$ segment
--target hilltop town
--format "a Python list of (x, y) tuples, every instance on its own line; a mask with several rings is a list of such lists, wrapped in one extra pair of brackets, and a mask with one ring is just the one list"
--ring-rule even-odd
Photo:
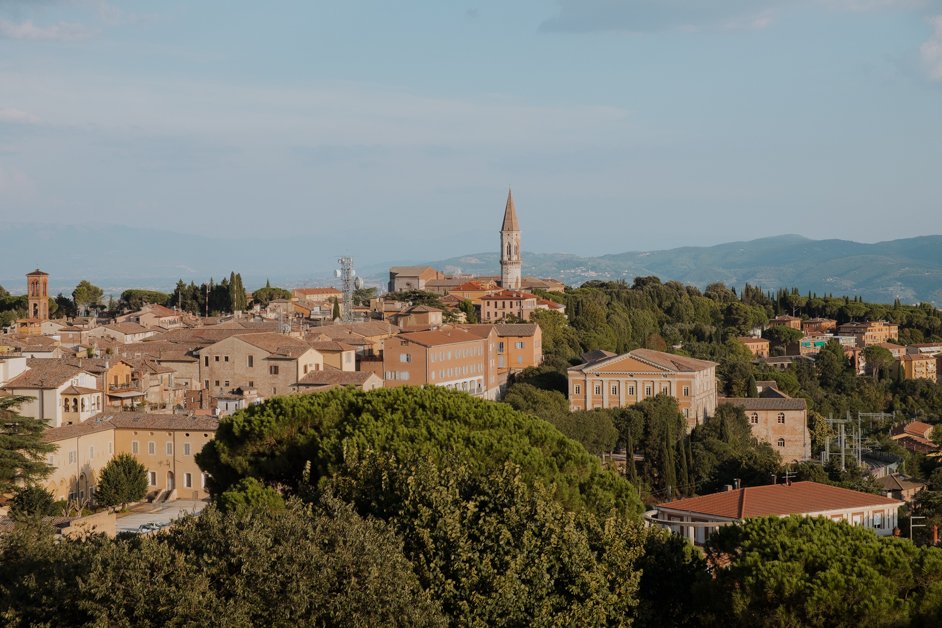
[[(739, 292), (716, 282), (704, 290), (647, 276), (625, 282), (593, 282), (572, 289), (555, 278), (528, 277), (521, 249), (522, 226), (512, 194), (508, 193), (499, 232), (500, 274), (456, 277), (429, 266), (391, 266), (384, 293), (358, 282), (350, 258), (339, 259), (341, 285), (245, 290), (237, 272), (219, 284), (178, 284), (173, 294), (129, 289), (118, 302), (104, 305), (100, 289), (84, 280), (69, 299), (49, 295), (49, 274), (39, 269), (26, 273), (26, 296), (4, 294), (5, 332), (0, 338), (0, 393), (8, 411), (40, 425), (46, 470), (34, 478), (55, 508), (62, 535), (152, 533), (180, 512), (199, 512), (211, 501), (244, 500), (235, 477), (258, 465), (248, 477), (266, 479), (268, 451), (234, 465), (245, 443), (232, 426), (268, 412), (321, 412), (324, 404), (348, 404), (365, 392), (384, 413), (412, 403), (418, 386), (518, 411), (582, 444), (584, 469), (604, 469), (636, 485), (640, 495), (611, 494), (629, 510), (644, 507), (643, 522), (708, 550), (728, 525), (768, 516), (822, 517), (872, 531), (879, 538), (906, 535), (933, 546), (939, 535), (935, 496), (942, 494), (939, 369), (942, 358), (942, 319), (935, 307), (869, 304), (860, 300), (746, 286)], [(120, 464), (139, 469), (143, 491), (115, 501), (109, 477)], [(7, 511), (14, 517), (22, 487), (5, 495)], [(130, 516), (114, 509), (128, 501), (136, 504)]]

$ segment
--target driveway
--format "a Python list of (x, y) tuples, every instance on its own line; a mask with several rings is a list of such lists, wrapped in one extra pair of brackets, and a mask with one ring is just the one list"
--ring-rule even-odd
[(177, 500), (157, 505), (151, 504), (141, 504), (130, 509), (130, 513), (116, 520), (116, 533), (127, 532), (136, 532), (140, 526), (146, 523), (154, 523), (164, 526), (184, 514), (197, 514), (208, 504), (204, 501), (190, 500)]

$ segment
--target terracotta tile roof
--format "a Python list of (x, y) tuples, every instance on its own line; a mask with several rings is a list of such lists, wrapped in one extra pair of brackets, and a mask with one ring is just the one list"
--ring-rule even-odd
[(498, 337), (531, 337), (535, 335), (538, 325), (534, 323), (522, 323), (518, 324), (497, 324), (494, 326)]
[(340, 341), (328, 340), (314, 340), (312, 341), (308, 341), (308, 345), (318, 351), (325, 352), (330, 352), (349, 351), (356, 350), (353, 346)]
[(908, 353), (899, 357), (900, 361), (911, 362), (933, 362), (936, 360), (936, 356), (931, 354), (926, 353), (910, 354)]
[(792, 410), (799, 411), (807, 409), (807, 404), (805, 400), (800, 398), (776, 397), (759, 397), (757, 398), (717, 398), (718, 403), (726, 403), (738, 406), (742, 408), (746, 411), (763, 411)]
[[(650, 364), (656, 368), (662, 369), (672, 372), (695, 372), (715, 367), (718, 363), (647, 349), (636, 349), (625, 354), (617, 355), (608, 355), (570, 368), (569, 371), (582, 371), (608, 363), (617, 361), (626, 357)], [(590, 352), (582, 355), (594, 356), (596, 352)], [(606, 354), (609, 352), (600, 352)]]
[(277, 357), (294, 358), (299, 357), (311, 349), (309, 344), (297, 338), (282, 334), (272, 333), (263, 333), (259, 334), (241, 335), (236, 337), (238, 340), (261, 349)]
[(46, 429), (43, 434), (43, 440), (46, 442), (55, 442), (95, 433), (107, 430), (111, 430), (115, 428), (110, 416), (97, 415), (81, 423), (54, 428)]
[(903, 431), (907, 433), (919, 436), (924, 436), (931, 433), (934, 428), (933, 425), (920, 421), (911, 421), (903, 426)]
[(355, 335), (368, 338), (373, 337), (394, 335), (400, 331), (398, 327), (389, 323), (377, 321), (370, 321), (361, 323), (334, 324), (314, 327), (310, 328), (311, 333), (325, 334), (336, 340), (344, 339), (351, 335)]
[(491, 324), (462, 324), (455, 326), (470, 333), (480, 338), (487, 338), (495, 329), (495, 325)]
[(502, 291), (483, 296), (482, 300), (492, 301), (515, 300), (526, 300), (531, 299), (536, 300), (539, 298), (534, 294), (522, 291), (510, 290), (502, 290)]
[(453, 291), (485, 291), (497, 288), (495, 282), (485, 282), (478, 280), (469, 280), (454, 287)]
[(316, 287), (314, 288), (297, 288), (291, 291), (296, 296), (305, 296), (328, 295), (342, 295), (342, 291), (332, 287)]
[(769, 340), (759, 337), (743, 336), (741, 337), (737, 337), (737, 340), (743, 343), (758, 343), (769, 344)]
[(125, 322), (121, 323), (115, 323), (104, 326), (105, 329), (113, 330), (126, 335), (131, 335), (135, 334), (146, 333), (150, 331), (149, 329), (135, 322)]
[(8, 390), (17, 389), (46, 389), (57, 388), (79, 375), (83, 370), (55, 359), (31, 359), (27, 361), (29, 369), (6, 384), (4, 388)]
[(315, 387), (324, 386), (346, 386), (350, 385), (361, 386), (374, 374), (368, 371), (341, 371), (333, 368), (320, 371), (311, 371), (298, 381), (298, 385)]
[(893, 491), (902, 491), (916, 489), (918, 490), (923, 488), (927, 485), (922, 482), (917, 482), (898, 474), (892, 474), (876, 479), (877, 483), (886, 490)]
[(142, 412), (120, 412), (116, 413), (103, 413), (97, 416), (104, 417), (109, 417), (116, 429), (145, 429), (170, 430), (215, 431), (218, 426), (218, 418), (210, 416), (183, 414), (158, 414)]
[(774, 515), (783, 516), (794, 514), (811, 515), (836, 510), (877, 506), (899, 506), (903, 502), (882, 496), (809, 481), (744, 488), (660, 504), (659, 508), (681, 511), (732, 519)]
[(400, 314), (424, 313), (443, 312), (441, 309), (425, 305), (416, 305), (408, 308)]
[(393, 274), (407, 276), (418, 276), (428, 272), (437, 273), (437, 272), (433, 267), (427, 266), (398, 266), (389, 268), (390, 274)]
[(480, 341), (479, 337), (463, 329), (452, 327), (444, 327), (437, 330), (403, 333), (396, 337), (403, 340), (407, 340), (426, 347), (447, 345), (472, 341)]

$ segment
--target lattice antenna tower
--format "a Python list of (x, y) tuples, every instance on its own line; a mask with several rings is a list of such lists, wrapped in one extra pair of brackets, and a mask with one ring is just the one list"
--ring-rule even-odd
[(352, 320), (353, 300), (354, 290), (363, 286), (362, 279), (356, 276), (356, 272), (353, 267), (353, 261), (351, 257), (344, 256), (339, 258), (340, 269), (336, 273), (341, 280), (342, 286), (343, 299), (341, 316), (343, 321), (348, 321)]

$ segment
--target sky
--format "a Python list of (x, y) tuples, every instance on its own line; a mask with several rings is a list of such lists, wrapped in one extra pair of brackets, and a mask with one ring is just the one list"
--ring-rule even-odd
[(433, 259), (494, 249), (509, 185), (514, 192), (525, 251), (601, 254), (719, 243), (787, 233), (870, 242), (942, 232), (942, 0), (672, 0), (316, 1), (249, 2), (233, 0), (174, 1), (0, 0), (0, 222), (116, 224), (219, 237), (329, 236), (354, 257), (361, 240), (392, 260)]

